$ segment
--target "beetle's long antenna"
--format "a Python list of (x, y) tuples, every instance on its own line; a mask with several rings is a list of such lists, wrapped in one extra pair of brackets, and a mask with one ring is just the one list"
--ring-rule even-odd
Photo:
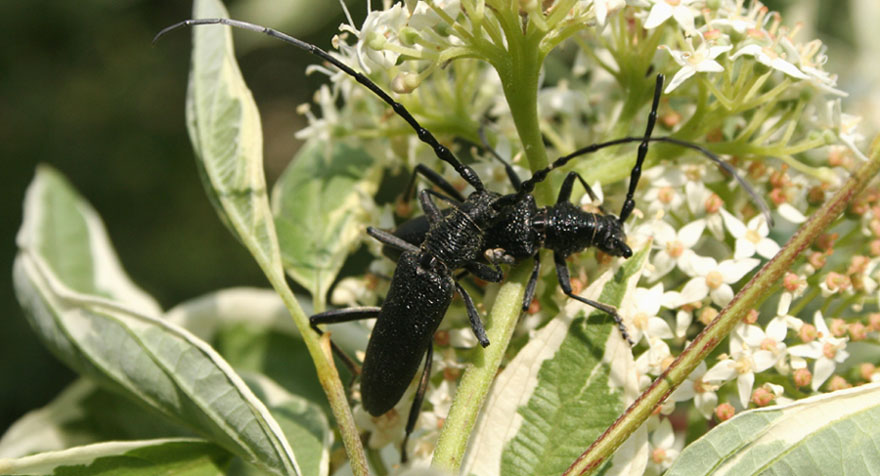
[(631, 171), (631, 175), (627, 194), (619, 215), (619, 220), (621, 223), (625, 221), (635, 207), (634, 194), (640, 178), (642, 166), (646, 157), (648, 150), (648, 144), (656, 122), (661, 92), (664, 80), (664, 75), (658, 74), (657, 76), (651, 110), (649, 114), (644, 140), (640, 144), (638, 150), (636, 163)]
[(450, 164), (462, 178), (477, 190), (485, 190), (484, 186), (474, 170), (459, 161), (448, 148), (439, 143), (432, 133), (420, 125), (404, 106), (396, 101), (370, 79), (350, 67), (320, 48), (274, 29), (242, 21), (224, 18), (206, 18), (202, 19), (188, 19), (172, 25), (161, 30), (153, 39), (154, 44), (164, 35), (174, 30), (187, 26), (211, 25), (220, 24), (261, 33), (277, 39), (317, 56), (333, 65), (356, 80), (371, 91), (386, 103), (413, 128), (420, 140), (430, 146), (438, 158)]
[(771, 227), (773, 223), (769, 208), (766, 203), (747, 181), (740, 176), (732, 166), (704, 147), (688, 142), (670, 137), (651, 137), (656, 121), (657, 114), (664, 78), (663, 74), (658, 74), (656, 82), (652, 104), (644, 137), (627, 137), (590, 145), (558, 158), (546, 168), (536, 171), (531, 178), (523, 182), (518, 192), (520, 194), (531, 193), (536, 184), (544, 180), (550, 171), (564, 165), (574, 158), (592, 153), (607, 147), (627, 143), (640, 142), (636, 163), (631, 172), (629, 187), (619, 218), (622, 223), (631, 213), (635, 205), (633, 197), (640, 178), (642, 166), (646, 157), (649, 142), (661, 142), (674, 144), (697, 151), (735, 178), (759, 207)]
[(547, 167), (534, 173), (532, 177), (522, 183), (519, 194), (526, 194), (532, 192), (536, 184), (546, 179), (549, 172), (564, 165), (574, 158), (592, 153), (604, 148), (612, 146), (643, 141), (669, 143), (694, 150), (698, 152), (736, 179), (738, 183), (742, 186), (761, 210), (771, 227), (773, 222), (768, 205), (747, 181), (739, 175), (732, 166), (707, 149), (699, 145), (671, 137), (653, 137), (649, 138), (639, 137), (626, 137), (590, 145), (557, 159)]

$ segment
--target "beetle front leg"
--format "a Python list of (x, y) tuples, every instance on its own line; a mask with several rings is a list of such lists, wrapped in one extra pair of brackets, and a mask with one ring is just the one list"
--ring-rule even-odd
[(540, 267), (540, 258), (537, 254), (534, 258), (534, 262), (533, 269), (528, 282), (527, 283), (523, 299), (522, 308), (523, 311), (527, 311), (534, 297), (536, 291), (537, 281), (539, 277)]
[(554, 259), (559, 283), (565, 295), (571, 298), (609, 314), (616, 322), (622, 336), (631, 346), (635, 345), (628, 333), (625, 325), (616, 308), (612, 306), (576, 295), (572, 290), (570, 282), (570, 275), (565, 261), (565, 257), (558, 253), (554, 253)]
[(478, 311), (472, 299), (463, 287), (461, 287), (456, 281), (455, 285), (457, 291), (462, 298), (465, 304), (469, 318), (470, 325), (475, 335), (481, 346), (485, 348), (489, 345), (489, 340), (487, 336)]

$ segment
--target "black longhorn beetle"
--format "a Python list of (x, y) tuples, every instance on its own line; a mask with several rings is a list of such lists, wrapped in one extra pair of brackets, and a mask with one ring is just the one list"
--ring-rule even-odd
[[(767, 206), (733, 168), (703, 147), (670, 137), (652, 137), (664, 77), (658, 74), (646, 131), (644, 137), (626, 137), (590, 145), (559, 158), (522, 183), (509, 165), (504, 163), (516, 192), (504, 195), (487, 189), (473, 169), (462, 163), (407, 111), (376, 84), (318, 47), (273, 29), (241, 21), (222, 18), (187, 19), (159, 31), (153, 42), (170, 31), (185, 26), (221, 24), (262, 33), (298, 47), (334, 65), (378, 96), (414, 129), (419, 139), (430, 146), (437, 157), (450, 165), (475, 190), (465, 197), (437, 173), (421, 165), (415, 169), (449, 196), (430, 190), (420, 190), (418, 198), (425, 215), (405, 223), (394, 233), (369, 227), (367, 233), (388, 247), (400, 252), (387, 295), (381, 307), (359, 307), (327, 311), (310, 317), (312, 328), (320, 333), (318, 325), (372, 318), (378, 318), (369, 340), (360, 374), (362, 405), (373, 416), (382, 415), (394, 407), (407, 389), (425, 356), (425, 363), (417, 392), (409, 413), (401, 460), (406, 461), (406, 440), (414, 427), (428, 381), (433, 353), (432, 339), (456, 291), (463, 299), (473, 331), (483, 347), (490, 345), (472, 297), (455, 281), (462, 276), (452, 274), (460, 269), (488, 282), (502, 282), (503, 274), (499, 265), (534, 257), (535, 263), (526, 288), (523, 308), (527, 307), (534, 295), (539, 272), (538, 252), (542, 248), (552, 249), (559, 283), (565, 295), (605, 312), (614, 318), (624, 338), (630, 340), (622, 321), (614, 307), (573, 294), (565, 259), (570, 255), (592, 246), (610, 255), (628, 258), (633, 253), (627, 244), (623, 224), (635, 207), (634, 195), (650, 142), (670, 143), (698, 151), (737, 179), (770, 218)], [(636, 162), (631, 172), (628, 190), (619, 215), (586, 212), (569, 201), (575, 180), (579, 180), (593, 199), (595, 194), (579, 174), (571, 172), (566, 176), (554, 205), (538, 208), (531, 191), (555, 169), (575, 158), (610, 146), (639, 142)], [(434, 199), (448, 203), (449, 207), (441, 211)]]

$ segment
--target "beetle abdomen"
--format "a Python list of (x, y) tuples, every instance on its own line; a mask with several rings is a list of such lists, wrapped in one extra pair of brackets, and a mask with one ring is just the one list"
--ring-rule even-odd
[(443, 318), (453, 296), (454, 284), (447, 270), (424, 269), (420, 263), (420, 254), (406, 251), (401, 256), (391, 282), (390, 287), (368, 344), (362, 370), (361, 383), (362, 402), (365, 409), (374, 416), (383, 414), (392, 408), (400, 399), (416, 373), (428, 346), (432, 345), (432, 337)]

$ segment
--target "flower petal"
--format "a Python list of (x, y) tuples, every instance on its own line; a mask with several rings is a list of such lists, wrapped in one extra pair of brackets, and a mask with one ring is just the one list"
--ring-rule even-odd
[(687, 248), (693, 247), (698, 241), (706, 227), (706, 221), (703, 219), (699, 219), (682, 227), (678, 234), (679, 241)]
[(669, 94), (675, 89), (682, 83), (696, 73), (696, 69), (690, 66), (684, 66), (675, 74), (670, 82), (664, 91), (664, 94)]
[(824, 357), (823, 357), (816, 360), (814, 367), (812, 383), (811, 388), (815, 391), (832, 375), (835, 369), (835, 365), (833, 361)]
[(760, 264), (760, 259), (748, 258), (747, 259), (735, 260), (725, 260), (718, 265), (718, 270), (724, 278), (724, 282), (728, 284), (732, 284), (737, 282), (750, 271), (758, 265)]
[(739, 375), (737, 379), (738, 394), (743, 408), (748, 408), (750, 398), (755, 379), (755, 376), (753, 372), (747, 372)]
[(665, 22), (669, 18), (673, 16), (673, 7), (664, 1), (662, 0), (654, 4), (643, 26), (646, 29), (653, 29)]

